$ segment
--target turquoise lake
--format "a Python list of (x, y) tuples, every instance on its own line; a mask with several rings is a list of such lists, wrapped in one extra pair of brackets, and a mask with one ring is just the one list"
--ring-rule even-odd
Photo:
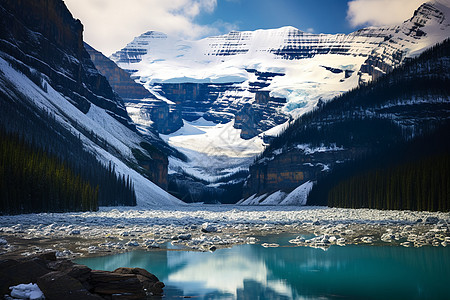
[[(450, 248), (436, 247), (406, 248), (399, 246), (378, 246), (352, 245), (343, 247), (333, 246), (326, 251), (307, 247), (293, 247), (287, 242), (291, 237), (272, 237), (263, 238), (259, 244), (234, 246), (229, 249), (219, 249), (213, 253), (205, 252), (180, 251), (176, 249), (163, 249), (156, 251), (136, 251), (108, 256), (79, 259), (75, 262), (87, 265), (92, 269), (113, 270), (119, 267), (137, 267), (144, 268), (153, 273), (166, 284), (164, 299), (178, 299), (185, 297), (191, 297), (197, 299), (450, 299)], [(280, 248), (264, 248), (260, 244), (264, 242), (279, 242)]]

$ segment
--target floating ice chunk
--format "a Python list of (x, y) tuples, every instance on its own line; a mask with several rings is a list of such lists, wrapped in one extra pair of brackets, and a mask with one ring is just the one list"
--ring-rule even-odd
[(390, 232), (386, 233), (385, 233), (381, 236), (381, 240), (385, 242), (390, 242), (388, 243), (392, 242), (392, 241), (395, 237), (395, 235)]
[(268, 248), (272, 248), (279, 247), (279, 244), (273, 243), (264, 243), (260, 245), (263, 247)]
[(255, 244), (257, 241), (258, 240), (254, 237), (247, 237), (247, 243), (250, 244)]
[(202, 226), (201, 231), (206, 233), (213, 232), (217, 232), (218, 229), (217, 228), (214, 224), (207, 223), (203, 223)]
[(365, 243), (373, 243), (373, 239), (374, 238), (365, 236), (361, 238), (361, 241)]
[(100, 249), (96, 246), (89, 246), (88, 248), (88, 252), (91, 253), (95, 253)]
[(345, 238), (339, 238), (338, 240), (337, 238), (336, 244), (340, 246), (345, 246), (345, 242), (346, 242)]
[(265, 224), (262, 228), (262, 230), (271, 230), (276, 228), (275, 225), (271, 224)]
[(132, 247), (138, 247), (139, 245), (140, 244), (136, 241), (130, 241), (125, 245)]

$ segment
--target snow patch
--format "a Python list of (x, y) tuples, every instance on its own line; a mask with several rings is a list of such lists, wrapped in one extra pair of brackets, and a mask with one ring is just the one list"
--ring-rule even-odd
[(44, 295), (40, 289), (37, 284), (30, 283), (28, 284), (21, 284), (14, 286), (8, 288), (11, 290), (11, 297), (18, 299), (23, 299), (38, 300), (45, 299)]
[(313, 184), (311, 181), (307, 181), (288, 194), (284, 200), (279, 203), (280, 205), (284, 205), (288, 206), (293, 205), (306, 205), (307, 199), (307, 197), (313, 186)]

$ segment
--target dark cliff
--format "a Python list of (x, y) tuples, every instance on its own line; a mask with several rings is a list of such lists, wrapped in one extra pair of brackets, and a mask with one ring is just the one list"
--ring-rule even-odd
[(85, 47), (98, 71), (107, 78), (112, 88), (123, 100), (126, 106), (130, 106), (139, 109), (139, 118), (152, 121), (152, 128), (163, 134), (168, 134), (174, 132), (180, 128), (183, 124), (180, 110), (176, 109), (164, 101), (158, 99), (140, 84), (131, 79), (130, 74), (119, 67), (112, 61), (101, 53), (85, 43)]
[(134, 129), (134, 125), (129, 118), (122, 101), (113, 91), (105, 77), (98, 73), (83, 45), (83, 26), (79, 20), (75, 20), (62, 1), (58, 0), (22, 0), (18, 1), (6, 0), (0, 3), (0, 42), (1, 50), (11, 57), (3, 57), (13, 63), (16, 59), (46, 76), (46, 80), (59, 92), (69, 97), (77, 108), (87, 114), (92, 103), (104, 109), (123, 124)]
[(145, 153), (137, 149), (132, 149), (133, 154), (139, 164), (145, 171), (146, 176), (153, 182), (165, 190), (167, 190), (168, 186), (168, 159), (167, 155), (163, 153), (160, 149), (146, 142), (142, 142), (140, 145), (145, 151)]
[(100, 52), (96, 50), (86, 43), (85, 42), (84, 46), (86, 50), (89, 54), (92, 61), (99, 72), (108, 79), (109, 82), (114, 91), (125, 101), (128, 99), (142, 99), (147, 98), (156, 99), (152, 94), (141, 85), (135, 82), (130, 78), (130, 74), (125, 71), (117, 66), (114, 62), (110, 60), (106, 57)]

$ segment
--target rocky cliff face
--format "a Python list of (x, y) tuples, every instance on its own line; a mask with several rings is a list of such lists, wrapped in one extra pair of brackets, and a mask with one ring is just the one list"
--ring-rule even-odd
[(123, 100), (133, 121), (141, 125), (146, 125), (160, 133), (165, 134), (171, 133), (179, 129), (182, 125), (181, 110), (177, 109), (173, 106), (162, 100), (156, 98), (152, 93), (130, 78), (130, 74), (118, 67), (115, 63), (87, 44), (84, 45), (89, 54), (96, 68), (102, 75), (106, 77), (114, 90)]
[[(167, 98), (175, 102), (182, 112), (182, 116), (188, 118), (202, 116), (208, 119), (222, 122), (235, 119), (235, 128), (243, 128), (241, 137), (248, 139), (286, 121), (291, 116), (295, 118), (312, 109), (321, 101), (325, 101), (389, 72), (402, 63), (405, 58), (416, 55), (431, 45), (444, 39), (450, 35), (450, 8), (436, 1), (421, 5), (410, 19), (397, 26), (365, 28), (349, 34), (310, 34), (289, 26), (277, 29), (238, 32), (234, 31), (225, 35), (210, 37), (197, 41), (178, 40), (159, 32), (149, 31), (136, 38), (124, 48), (112, 55), (112, 59), (150, 89), (156, 87), (156, 91), (161, 87)], [(261, 103), (261, 95), (272, 98)], [(224, 84), (219, 88), (214, 86)]]
[(79, 20), (75, 20), (62, 2), (58, 0), (40, 1), (27, 0), (15, 1), (6, 0), (1, 5), (2, 14), (0, 34), (0, 41), (2, 50), (15, 59), (32, 67), (37, 71), (47, 76), (49, 83), (62, 93), (70, 97), (78, 108), (85, 113), (89, 110), (90, 102), (106, 110), (115, 118), (125, 125), (135, 128), (127, 114), (121, 99), (115, 95), (107, 80), (98, 73), (83, 45), (83, 27)]
[(160, 150), (153, 146), (145, 142), (140, 144), (145, 150), (145, 154), (134, 148), (133, 154), (138, 161), (140, 165), (144, 168), (149, 179), (163, 189), (167, 191), (168, 185), (168, 160), (167, 155)]
[(114, 62), (110, 60), (106, 57), (100, 52), (96, 50), (86, 43), (84, 43), (84, 47), (89, 54), (92, 61), (99, 72), (108, 79), (108, 81), (115, 92), (125, 101), (130, 100), (150, 98), (155, 98), (152, 94), (141, 85), (135, 82), (130, 78), (130, 74), (118, 67)]
[(250, 166), (250, 174), (244, 189), (244, 199), (255, 194), (261, 195), (266, 193), (270, 194), (276, 191), (282, 191), (288, 193), (307, 181), (315, 181), (326, 175), (328, 171), (333, 168), (338, 164), (345, 162), (350, 157), (355, 158), (361, 156), (370, 149), (362, 147), (346, 149), (334, 147), (327, 148), (321, 147), (310, 149), (301, 146), (292, 148), (287, 151), (280, 151), (271, 157), (267, 157)]

